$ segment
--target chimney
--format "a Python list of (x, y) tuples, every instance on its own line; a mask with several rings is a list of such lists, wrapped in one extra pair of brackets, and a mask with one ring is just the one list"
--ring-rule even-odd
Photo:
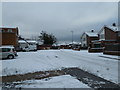
[(94, 30), (91, 30), (91, 32), (94, 32)]
[(111, 24), (115, 27), (116, 27), (116, 23)]

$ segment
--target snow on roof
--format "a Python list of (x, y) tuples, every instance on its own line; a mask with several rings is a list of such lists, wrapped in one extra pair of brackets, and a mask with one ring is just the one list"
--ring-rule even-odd
[(26, 43), (26, 41), (24, 40), (19, 40), (18, 43)]
[(51, 46), (59, 46), (57, 45), (59, 44), (55, 43)]
[(58, 46), (63, 45), (70, 45), (68, 43), (64, 42), (63, 43), (59, 43)]
[(70, 43), (66, 42), (68, 43), (64, 42), (57, 44), (57, 46), (64, 45), (76, 44), (81, 44), (81, 42), (77, 42), (73, 41), (75, 42), (68, 42)]
[(94, 32), (85, 32), (85, 34), (86, 34), (90, 37), (98, 37), (98, 33)]
[(16, 27), (11, 26), (13, 27), (10, 26), (0, 26), (0, 28), (18, 28)]
[(81, 44), (81, 42), (71, 42), (68, 44)]
[(39, 43), (37, 41), (33, 40), (27, 40), (28, 43)]
[(38, 45), (42, 45), (43, 43), (44, 42), (38, 41)]
[(6, 45), (4, 46), (0, 46), (0, 48), (15, 48), (11, 45)]
[(114, 31), (120, 31), (119, 29), (120, 27), (116, 26), (105, 26), (108, 28)]

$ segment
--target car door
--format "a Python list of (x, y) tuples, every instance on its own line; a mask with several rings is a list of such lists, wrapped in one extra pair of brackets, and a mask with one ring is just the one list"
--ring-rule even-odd
[(2, 56), (3, 58), (7, 58), (10, 53), (10, 50), (12, 49), (8, 48), (2, 48)]
[(2, 58), (6, 58), (6, 48), (2, 48)]

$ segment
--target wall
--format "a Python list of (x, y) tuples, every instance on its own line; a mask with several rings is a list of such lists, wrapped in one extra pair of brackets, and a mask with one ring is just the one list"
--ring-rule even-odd
[(17, 46), (17, 41), (18, 39), (15, 33), (2, 33), (2, 45), (10, 45)]
[(81, 38), (81, 47), (87, 47), (86, 34), (84, 34)]
[(108, 28), (106, 26), (105, 29), (105, 40), (117, 40), (117, 33), (116, 33)]
[(105, 29), (103, 27), (102, 29), (98, 34), (99, 40), (105, 40), (105, 31), (104, 33)]
[(97, 37), (89, 37), (87, 34), (87, 47), (88, 45), (88, 48), (91, 43), (91, 41), (95, 40), (99, 40), (99, 38)]
[[(16, 47), (18, 44), (18, 28), (0, 28), (1, 32), (0, 30), (0, 38), (1, 36), (0, 44), (3, 45), (12, 45)], [(8, 32), (8, 29), (11, 29), (12, 31), (13, 32)]]

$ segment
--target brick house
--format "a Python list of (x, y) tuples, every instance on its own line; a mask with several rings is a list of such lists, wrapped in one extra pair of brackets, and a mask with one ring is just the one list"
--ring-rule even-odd
[(120, 39), (119, 35), (117, 34), (120, 34), (120, 31), (119, 31), (117, 26), (104, 26), (99, 32), (98, 34), (100, 39), (99, 40), (108, 42), (106, 41), (118, 41), (116, 42), (120, 41), (119, 39)]
[(14, 45), (12, 46), (17, 47), (18, 43), (18, 27), (14, 28), (6, 27), (0, 27), (0, 38), (1, 36), (0, 44), (3, 45)]
[(105, 26), (98, 32), (99, 40), (96, 40), (92, 41), (91, 46), (89, 49), (89, 52), (103, 52), (104, 54), (107, 53), (105, 54), (109, 53), (114, 54), (112, 53), (117, 54), (118, 54), (118, 52), (120, 49), (119, 50), (120, 42), (120, 32), (118, 26), (115, 25), (115, 23), (111, 26)]
[(118, 25), (117, 27), (114, 23), (112, 26), (105, 26), (100, 30), (98, 34), (99, 34), (99, 39), (100, 37), (99, 42), (101, 42), (101, 45), (104, 49), (103, 53), (105, 54), (120, 55), (120, 47), (119, 49), (120, 43), (120, 31), (118, 27)]
[(98, 40), (99, 38), (98, 37), (98, 33), (94, 32), (94, 30), (89, 31), (91, 32), (84, 32), (81, 37), (81, 48), (86, 48), (86, 49), (91, 46), (91, 42), (94, 40)]

